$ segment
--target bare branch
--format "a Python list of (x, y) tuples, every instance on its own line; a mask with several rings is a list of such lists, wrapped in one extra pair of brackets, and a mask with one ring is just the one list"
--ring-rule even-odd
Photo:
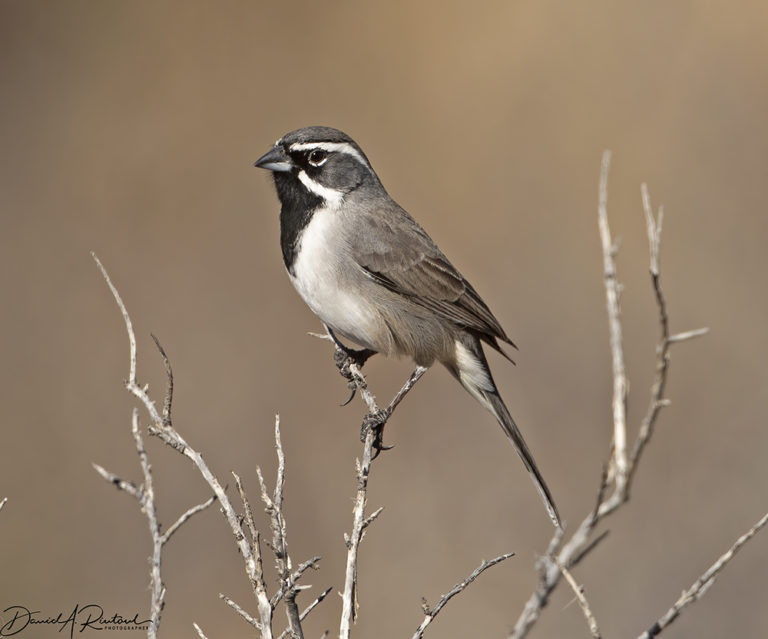
[(738, 551), (768, 523), (768, 513), (766, 513), (756, 524), (745, 533), (706, 571), (697, 579), (689, 589), (683, 592), (681, 596), (669, 610), (648, 630), (639, 636), (639, 639), (651, 639), (659, 634), (677, 618), (684, 607), (696, 601), (708, 591), (718, 575), (733, 558)]
[(433, 608), (430, 608), (425, 601), (423, 605), (423, 609), (425, 613), (425, 617), (421, 624), (413, 635), (412, 639), (420, 639), (423, 635), (425, 630), (436, 617), (447, 603), (455, 596), (463, 591), (487, 569), (513, 556), (515, 553), (506, 553), (488, 561), (484, 561), (467, 577), (462, 581), (456, 584), (448, 593), (444, 594)]
[(317, 567), (317, 563), (321, 560), (321, 556), (316, 556), (299, 565), (295, 572), (293, 574), (292, 578), (294, 582), (297, 582), (303, 573), (308, 569)]
[(202, 503), (192, 507), (180, 516), (174, 524), (167, 529), (163, 535), (161, 540), (163, 544), (167, 543), (171, 537), (178, 529), (182, 525), (194, 515), (206, 509), (216, 501), (216, 495), (212, 495), (209, 499)]
[(578, 584), (570, 571), (562, 564), (558, 564), (559, 569), (571, 587), (581, 608), (586, 620), (593, 638), (596, 639), (601, 639), (601, 635), (595, 618), (592, 612), (583, 590), (583, 587)]
[(257, 555), (260, 554), (260, 547), (257, 542), (259, 539), (259, 534), (255, 526), (252, 509), (246, 494), (240, 477), (235, 471), (231, 471), (235, 481), (244, 509), (245, 519), (251, 538), (252, 543), (254, 546), (254, 551)]
[(602, 542), (610, 534), (610, 530), (606, 530), (598, 535), (574, 556), (571, 561), (571, 565), (576, 565)]
[(384, 507), (380, 507), (375, 511), (368, 516), (363, 522), (363, 531), (384, 511)]
[(164, 425), (168, 426), (172, 425), (172, 419), (171, 415), (173, 398), (174, 384), (173, 374), (171, 364), (169, 359), (159, 340), (152, 332), (151, 336), (163, 360), (168, 384), (166, 394), (164, 399), (162, 416)]
[(659, 208), (658, 218), (654, 217), (648, 189), (646, 183), (641, 183), (641, 195), (646, 222), (646, 226), (650, 251), (650, 270), (652, 275), (658, 276), (660, 271), (659, 263), (662, 225), (663, 221), (663, 207)]
[[(275, 507), (278, 512), (282, 513), (283, 492), (285, 480), (285, 456), (282, 445), (281, 439), (279, 415), (276, 415), (275, 422), (275, 432), (276, 452), (278, 459), (277, 477), (274, 492), (274, 498)], [(285, 525), (283, 520), (282, 523), (281, 538), (285, 541)]]
[(3, 508), (8, 500), (8, 498), (7, 497), (0, 500), (0, 511)]
[[(307, 569), (316, 567), (321, 558), (322, 557), (316, 556), (311, 559), (306, 561), (299, 565), (292, 575), (292, 579), (294, 583), (297, 583), (301, 576)], [(284, 594), (283, 590), (281, 589), (271, 598), (270, 603), (272, 604), (273, 608), (277, 606)]]
[[(131, 320), (126, 308), (117, 290), (104, 267), (96, 255), (91, 253), (103, 276), (122, 314), (129, 340), (130, 350), (130, 369), (126, 387), (144, 406), (150, 416), (151, 424), (148, 429), (150, 434), (157, 436), (175, 450), (191, 460), (208, 484), (219, 501), (222, 511), (233, 533), (237, 545), (245, 564), (246, 572), (257, 600), (262, 629), (263, 639), (272, 639), (271, 625), (272, 611), (263, 583), (258, 578), (258, 564), (252, 547), (243, 531), (241, 522), (224, 489), (209, 468), (200, 453), (191, 447), (170, 423), (170, 408), (167, 412), (167, 420), (160, 414), (145, 388), (138, 384), (136, 376), (136, 341)], [(155, 557), (162, 545), (158, 529), (157, 538), (153, 537), (153, 575), (154, 573)], [(164, 593), (163, 587), (153, 578), (153, 602), (157, 599), (157, 589)], [(141, 455), (145, 455), (139, 436), (136, 440)], [(166, 363), (166, 372), (170, 375), (170, 366)], [(168, 359), (161, 349), (164, 360)], [(139, 430), (136, 424), (135, 437)], [(169, 398), (171, 380), (169, 376)], [(146, 464), (142, 461), (143, 470)], [(148, 490), (145, 484), (144, 491)]]
[(631, 454), (627, 482), (627, 492), (639, 460), (652, 434), (659, 411), (668, 403), (663, 397), (666, 384), (669, 362), (669, 349), (672, 343), (684, 341), (708, 333), (707, 328), (693, 330), (670, 335), (668, 315), (666, 301), (661, 288), (659, 266), (663, 208), (659, 208), (658, 218), (654, 218), (647, 186), (644, 183), (641, 187), (641, 193), (649, 243), (651, 280), (659, 316), (660, 336), (657, 348), (656, 371), (651, 388), (651, 398), (647, 412), (641, 423), (638, 435)]
[(386, 410), (390, 415), (406, 395), (413, 387), (420, 378), (428, 371), (428, 367), (417, 366), (401, 389), (398, 392), (392, 400)]
[(120, 477), (108, 471), (101, 466), (95, 463), (92, 463), (93, 468), (108, 482), (112, 484), (120, 490), (127, 493), (140, 501), (142, 499), (141, 490), (134, 482), (120, 478)]
[[(367, 494), (367, 484), (371, 466), (373, 446), (375, 435), (373, 429), (369, 429), (365, 437), (362, 460), (357, 475), (357, 489), (353, 514), (353, 522), (352, 531), (348, 538), (347, 546), (348, 550), (345, 574), (345, 584), (342, 599), (343, 604), (339, 635), (341, 639), (347, 639), (350, 635), (352, 623), (356, 620), (357, 608), (357, 556), (364, 529), (364, 516)], [(364, 389), (360, 389), (362, 396)]]
[(112, 282), (105, 268), (94, 252), (90, 252), (102, 274), (122, 314), (129, 340), (129, 356), (130, 360), (129, 373), (129, 377), (125, 383), (128, 390), (142, 402), (149, 413), (153, 423), (159, 426), (163, 425), (163, 421), (154, 404), (144, 388), (138, 384), (136, 375), (137, 367), (137, 351), (135, 335), (130, 317), (124, 304), (116, 288)]
[(220, 592), (219, 596), (224, 602), (234, 610), (251, 625), (259, 630), (259, 631), (264, 632), (264, 628), (261, 622), (252, 616), (245, 610), (230, 598)]
[(141, 492), (143, 497), (140, 501), (141, 507), (146, 516), (152, 540), (153, 550), (150, 564), (151, 568), (151, 622), (148, 634), (149, 639), (154, 639), (160, 624), (160, 618), (164, 603), (164, 599), (166, 590), (162, 580), (161, 568), (163, 539), (157, 515), (151, 469), (139, 428), (138, 409), (134, 408), (132, 412), (132, 432), (137, 450), (144, 479)]
[[(640, 426), (631, 454), (627, 458), (626, 449), (622, 452), (622, 439), (626, 447), (626, 406), (628, 383), (626, 379), (621, 341), (621, 326), (619, 302), (620, 289), (616, 280), (615, 246), (610, 235), (607, 217), (607, 177), (611, 154), (605, 151), (601, 167), (598, 214), (604, 267), (604, 279), (609, 320), (609, 329), (613, 368), (613, 423), (614, 441), (611, 466), (601, 478), (596, 509), (589, 513), (575, 530), (569, 540), (560, 547), (560, 539), (557, 534), (552, 539), (547, 552), (539, 561), (540, 583), (526, 603), (509, 638), (518, 639), (526, 636), (563, 575), (560, 567), (570, 568), (587, 554), (604, 537), (605, 533), (593, 539), (593, 534), (598, 523), (614, 512), (629, 499), (629, 491), (643, 451), (650, 440), (660, 411), (668, 402), (664, 394), (668, 374), (670, 345), (682, 339), (670, 339), (667, 309), (660, 283), (659, 267), (662, 218), (661, 210), (657, 220), (652, 214), (647, 189), (643, 189), (644, 210), (649, 241), (651, 281), (657, 307), (661, 335), (656, 350), (656, 366), (648, 408)], [(686, 339), (702, 334), (706, 329), (677, 334)], [(608, 485), (613, 482), (613, 492), (605, 496)]]
[(162, 534), (157, 515), (151, 469), (139, 428), (138, 411), (134, 408), (132, 412), (132, 433), (144, 479), (140, 486), (131, 481), (123, 479), (94, 463), (93, 467), (104, 479), (138, 500), (141, 510), (147, 519), (153, 548), (150, 563), (150, 585), (151, 597), (150, 608), (151, 622), (148, 629), (150, 639), (156, 636), (160, 623), (166, 589), (163, 583), (161, 570), (162, 558), (162, 547), (179, 528), (183, 524), (192, 516), (209, 506), (214, 501), (215, 496), (204, 503), (190, 509), (181, 516), (166, 532)]
[(202, 639), (207, 639), (207, 638), (198, 624), (193, 622), (193, 626), (198, 634), (199, 638)]
[[(308, 606), (301, 613), (300, 617), (300, 621), (303, 621), (312, 610), (318, 605), (322, 602), (332, 589), (332, 587), (329, 587), (323, 592)], [(288, 628), (279, 635), (278, 639), (284, 639), (290, 633), (290, 628)], [(327, 634), (327, 630), (326, 632), (325, 637)]]
[[(342, 612), (339, 635), (341, 639), (347, 639), (350, 635), (352, 623), (356, 620), (358, 606), (357, 589), (357, 562), (359, 546), (367, 526), (371, 524), (381, 512), (381, 508), (368, 517), (364, 516), (367, 497), (367, 488), (373, 456), (374, 443), (377, 436), (374, 428), (368, 428), (365, 432), (362, 460), (357, 462), (357, 488), (353, 513), (353, 522), (351, 534), (345, 536), (347, 548), (347, 558), (344, 589), (342, 595)], [(348, 367), (350, 376), (368, 409), (368, 416), (378, 422), (378, 428), (382, 428), (404, 397), (428, 369), (418, 366), (385, 410), (380, 410), (357, 363), (351, 362)], [(328, 335), (339, 349), (341, 347), (329, 330)]]
[(669, 336), (668, 343), (673, 343), (685, 341), (701, 336), (705, 335), (709, 332), (709, 328), (699, 328), (701, 329), (696, 329), (682, 332)]
[(278, 461), (277, 477), (272, 499), (269, 495), (260, 469), (256, 468), (261, 490), (261, 496), (271, 520), (271, 527), (273, 535), (272, 548), (276, 558), (277, 567), (281, 585), (280, 592), (284, 601), (290, 634), (293, 639), (304, 639), (300, 621), (300, 615), (296, 601), (297, 588), (293, 580), (292, 563), (288, 551), (286, 523), (282, 508), (285, 477), (285, 456), (281, 441), (279, 415), (275, 418), (275, 442)]
[(622, 331), (619, 302), (620, 286), (617, 280), (616, 267), (614, 259), (615, 251), (610, 232), (607, 213), (607, 183), (610, 164), (610, 151), (605, 151), (602, 158), (599, 191), (598, 220), (603, 256), (604, 274), (613, 374), (613, 403), (614, 441), (613, 445), (614, 453), (613, 460), (614, 480), (617, 492), (623, 490), (628, 468), (626, 446), (626, 408), (628, 384), (626, 378), (622, 340)]

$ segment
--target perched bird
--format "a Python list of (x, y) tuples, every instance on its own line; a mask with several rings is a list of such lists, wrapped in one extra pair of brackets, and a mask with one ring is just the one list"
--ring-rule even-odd
[(288, 133), (276, 142), (273, 148), (255, 162), (255, 166), (272, 171), (281, 208), (280, 229), (282, 254), (291, 282), (308, 306), (332, 331), (372, 351), (389, 356), (409, 355), (419, 366), (428, 367), (437, 361), (444, 365), (466, 390), (495, 416), (527, 468), (555, 526), (561, 526), (555, 503), (530, 451), (496, 388), (482, 346), (483, 342), (509, 358), (500, 348), (499, 341), (515, 346), (483, 300), (416, 221), (388, 195), (359, 145), (342, 131), (327, 127), (307, 127)]

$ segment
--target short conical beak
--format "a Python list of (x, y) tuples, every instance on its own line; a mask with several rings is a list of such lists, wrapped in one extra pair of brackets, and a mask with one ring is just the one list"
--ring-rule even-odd
[(272, 171), (281, 172), (291, 171), (293, 165), (289, 157), (284, 152), (280, 146), (276, 146), (257, 160), (254, 164), (255, 167), (261, 168)]

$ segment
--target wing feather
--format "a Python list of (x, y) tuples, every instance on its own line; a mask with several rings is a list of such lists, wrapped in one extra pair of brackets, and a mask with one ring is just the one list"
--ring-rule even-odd
[(451, 263), (421, 227), (401, 207), (393, 215), (379, 216), (365, 215), (366, 231), (361, 242), (357, 242), (354, 248), (358, 262), (373, 279), (386, 288), (407, 298), (413, 303), (429, 309), (459, 326), (476, 332), (481, 339), (504, 354), (497, 343), (497, 339), (514, 345), (488, 307), (475, 290)]

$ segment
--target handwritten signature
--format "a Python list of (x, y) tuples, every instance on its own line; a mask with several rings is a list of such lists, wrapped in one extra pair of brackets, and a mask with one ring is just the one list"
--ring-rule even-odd
[(10, 606), (3, 611), (2, 619), (11, 618), (0, 625), (0, 637), (6, 637), (18, 634), (30, 626), (40, 626), (44, 625), (59, 626), (57, 629), (60, 633), (68, 629), (70, 637), (72, 639), (76, 629), (80, 634), (87, 629), (98, 630), (121, 628), (122, 629), (141, 630), (146, 628), (152, 619), (139, 620), (137, 612), (133, 617), (128, 618), (116, 613), (107, 618), (102, 607), (97, 604), (90, 604), (83, 606), (77, 603), (71, 613), (67, 616), (61, 611), (55, 616), (40, 616), (41, 611), (28, 609), (24, 606)]

